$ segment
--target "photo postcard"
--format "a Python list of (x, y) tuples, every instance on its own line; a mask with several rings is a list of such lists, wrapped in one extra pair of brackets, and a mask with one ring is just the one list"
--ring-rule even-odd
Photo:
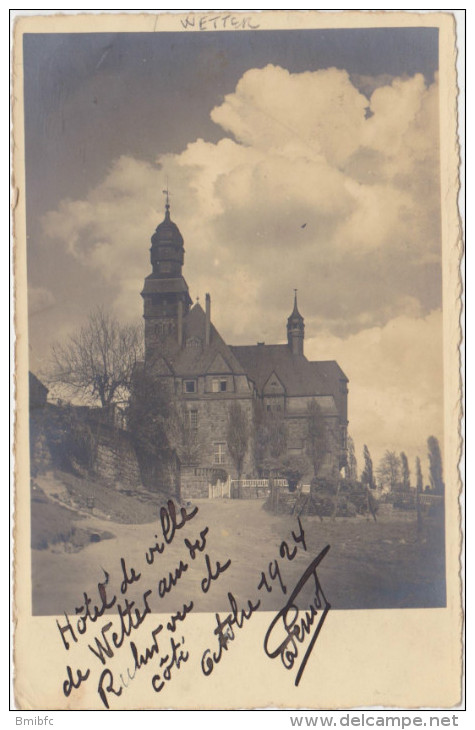
[(14, 227), (16, 362), (14, 648), (15, 700), (19, 709), (64, 710), (419, 707), (458, 707), (462, 692), (461, 493), (460, 274), (462, 239), (457, 203), (459, 175), (455, 20), (451, 13), (274, 11), (18, 16), (14, 27), (13, 90)]

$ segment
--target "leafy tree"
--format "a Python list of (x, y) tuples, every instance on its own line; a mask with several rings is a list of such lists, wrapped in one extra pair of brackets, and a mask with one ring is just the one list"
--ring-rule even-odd
[(314, 476), (317, 477), (323, 462), (327, 448), (328, 437), (325, 419), (320, 407), (314, 398), (307, 404), (307, 424), (306, 453), (313, 468)]
[(287, 431), (283, 414), (278, 411), (265, 411), (262, 404), (259, 403), (254, 406), (252, 433), (252, 451), (255, 468), (260, 477), (272, 472), (278, 471), (287, 449)]
[(266, 418), (265, 420), (267, 432), (267, 450), (270, 458), (276, 460), (280, 459), (285, 453), (287, 449), (287, 431), (284, 418), (281, 412), (271, 411), (266, 413)]
[(371, 489), (375, 489), (375, 485), (373, 469), (373, 464), (368, 447), (364, 445), (363, 453), (365, 465), (363, 471), (361, 475), (361, 480), (363, 484)]
[(443, 480), (442, 460), (439, 443), (437, 437), (431, 436), (427, 439), (428, 450), (430, 481), (431, 487), (436, 494), (443, 495), (445, 490), (445, 486)]
[(387, 450), (381, 460), (378, 470), (378, 476), (382, 484), (389, 486), (392, 490), (401, 482), (401, 464), (400, 459), (395, 452)]
[(410, 489), (410, 473), (407, 456), (406, 456), (405, 452), (401, 452), (400, 455), (402, 483), (404, 489)]
[(280, 472), (281, 476), (287, 480), (289, 488), (289, 491), (295, 491), (298, 484), (303, 477), (309, 470), (309, 463), (306, 457), (302, 455), (287, 455), (282, 461)]
[(47, 410), (44, 426), (46, 439), (54, 462), (60, 468), (75, 473), (89, 472), (93, 470), (97, 453), (97, 439), (91, 425), (81, 413), (81, 409), (76, 408), (70, 404), (61, 404), (61, 406)]
[(51, 365), (48, 379), (50, 383), (58, 384), (71, 394), (93, 403), (98, 402), (105, 408), (118, 401), (125, 401), (128, 396), (136, 363), (141, 358), (143, 349), (141, 327), (130, 325), (123, 325), (102, 308), (98, 308), (90, 314), (85, 325), (69, 337), (65, 343), (55, 343), (52, 348)]
[(249, 429), (247, 417), (241, 405), (235, 400), (229, 408), (226, 432), (226, 439), (229, 452), (237, 472), (238, 480), (240, 480), (243, 468), (244, 460), (247, 452), (249, 440)]
[(357, 459), (356, 459), (354, 442), (351, 436), (348, 436), (347, 443), (348, 456), (347, 463), (347, 473), (348, 479), (353, 482), (357, 482)]
[(150, 488), (157, 489), (164, 480), (171, 465), (173, 473), (177, 474), (177, 459), (175, 450), (169, 440), (169, 426), (173, 410), (171, 395), (163, 382), (154, 375), (150, 368), (144, 367), (139, 371), (137, 370), (133, 379), (131, 396), (126, 411), (128, 427), (133, 439), (137, 451), (144, 484)]
[(418, 494), (422, 493), (423, 489), (423, 479), (421, 467), (421, 462), (419, 457), (417, 457), (416, 460), (416, 490)]
[(420, 458), (418, 456), (416, 459), (416, 500), (417, 522), (417, 531), (420, 532), (422, 528), (422, 513), (420, 497), (423, 491), (423, 478), (422, 474)]
[(265, 413), (261, 401), (255, 401), (253, 407), (253, 416), (251, 440), (252, 455), (255, 468), (260, 478), (263, 473), (264, 459), (265, 461), (268, 442), (268, 431), (265, 419)]

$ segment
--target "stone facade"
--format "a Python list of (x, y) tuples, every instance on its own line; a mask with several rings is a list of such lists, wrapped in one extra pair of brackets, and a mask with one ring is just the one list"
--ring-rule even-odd
[(113, 427), (108, 427), (101, 425), (97, 438), (96, 456), (94, 466), (94, 473), (106, 486), (135, 489), (142, 485), (142, 478), (137, 455), (131, 441), (130, 434)]
[[(197, 447), (191, 458), (182, 460), (181, 479), (181, 498), (207, 497), (210, 476), (216, 468), (224, 469), (231, 478), (237, 478), (237, 470), (228, 450), (226, 434), (231, 404), (238, 402), (251, 433), (255, 403), (260, 403), (265, 413), (279, 413), (285, 421), (288, 438), (288, 454), (304, 454), (307, 431), (307, 406), (313, 399), (317, 402), (328, 432), (326, 452), (323, 457), (319, 476), (333, 478), (346, 463), (347, 398), (348, 380), (335, 361), (311, 362), (304, 355), (304, 321), (298, 309), (296, 292), (293, 309), (287, 321), (287, 343), (279, 345), (228, 346), (211, 321), (211, 298), (207, 293), (205, 311), (198, 302), (192, 307), (186, 282), (182, 275), (184, 256), (183, 238), (171, 217), (167, 200), (165, 218), (152, 237), (151, 255), (152, 273), (147, 277), (141, 294), (144, 300), (145, 340), (145, 367), (150, 368), (156, 377), (166, 383), (183, 410)], [(256, 476), (249, 445), (241, 471), (242, 476)]]
[[(216, 468), (224, 470), (234, 478), (236, 474), (236, 469), (229, 454), (226, 442), (226, 433), (230, 406), (232, 402), (238, 402), (247, 420), (250, 429), (252, 422), (252, 390), (245, 393), (236, 393), (223, 398), (224, 394), (215, 395), (211, 394), (199, 394), (193, 398), (185, 396), (186, 405), (188, 410), (196, 413), (196, 427), (200, 453), (200, 460), (197, 465), (209, 469)], [(250, 473), (252, 469), (251, 457), (248, 449), (244, 462), (242, 474)]]

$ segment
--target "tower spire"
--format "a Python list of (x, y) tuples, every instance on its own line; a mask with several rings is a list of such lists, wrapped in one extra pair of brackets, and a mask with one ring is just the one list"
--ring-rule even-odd
[(292, 315), (293, 316), (297, 315), (300, 316), (298, 309), (297, 302), (297, 291), (298, 291), (295, 287), (294, 292), (294, 306), (293, 310)]
[(303, 355), (304, 335), (304, 320), (298, 309), (297, 300), (297, 289), (294, 289), (294, 305), (293, 310), (287, 321), (287, 329), (288, 345), (294, 355)]
[(166, 189), (161, 192), (165, 195), (166, 195), (165, 214), (166, 220), (169, 220), (170, 216), (170, 208), (169, 197), (170, 195), (168, 182), (168, 178), (167, 176), (166, 183)]
[(153, 272), (146, 277), (142, 294), (144, 301), (145, 339), (145, 359), (165, 353), (173, 353), (177, 348), (182, 346), (184, 332), (183, 328), (184, 320), (192, 303), (187, 284), (181, 272), (184, 262), (184, 243), (183, 238), (177, 226), (170, 218), (170, 194), (168, 186), (162, 191), (165, 196), (165, 218), (157, 227), (151, 238), (150, 258)]

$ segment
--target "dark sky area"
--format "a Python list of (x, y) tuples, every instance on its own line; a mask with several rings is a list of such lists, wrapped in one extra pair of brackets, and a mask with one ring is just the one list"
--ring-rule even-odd
[[(353, 76), (401, 76), (422, 73), (430, 83), (438, 64), (437, 28), (374, 28), (369, 29), (347, 29), (187, 33), (53, 34), (27, 34), (24, 38), (27, 199), (29, 228), (36, 229), (38, 217), (65, 197), (81, 197), (104, 176), (112, 161), (123, 153), (151, 161), (160, 153), (179, 152), (198, 137), (215, 143), (224, 134), (209, 118), (210, 110), (232, 91), (246, 70), (274, 63), (294, 73), (333, 67), (345, 69)], [(364, 82), (354, 84), (364, 91)]]

